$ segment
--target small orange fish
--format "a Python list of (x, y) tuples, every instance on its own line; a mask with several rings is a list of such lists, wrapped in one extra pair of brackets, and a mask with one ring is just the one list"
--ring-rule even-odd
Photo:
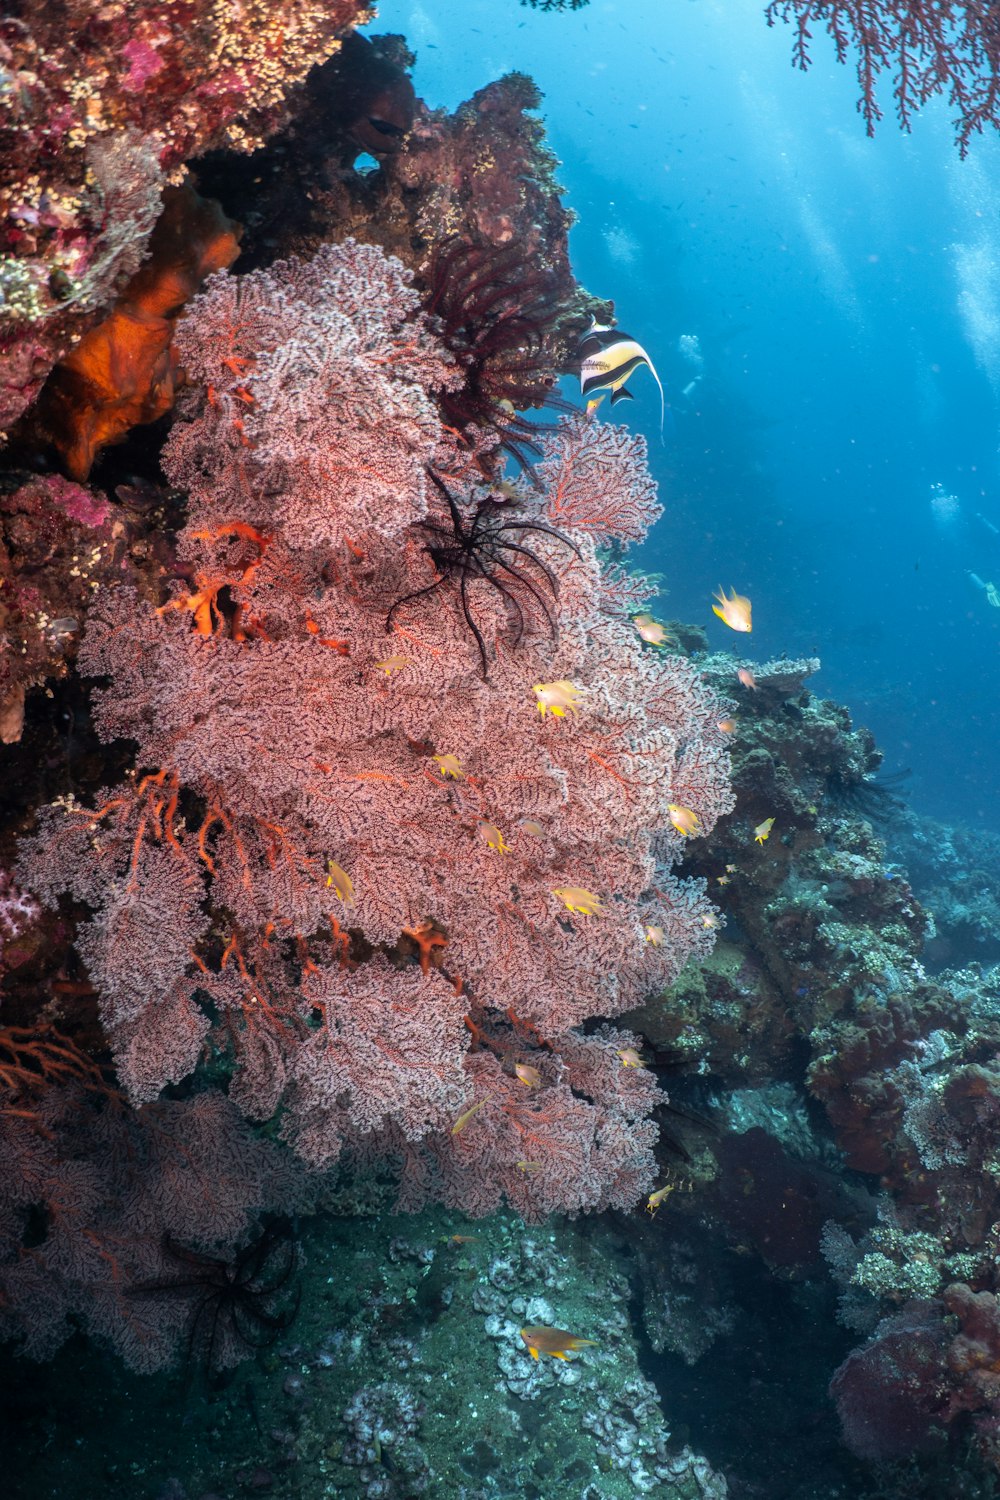
[(533, 690), (536, 696), (538, 707), (543, 719), (548, 712), (557, 717), (564, 717), (567, 710), (575, 714), (577, 710), (577, 703), (581, 695), (581, 690), (568, 680), (562, 679), (549, 683), (541, 683), (534, 685)]
[(375, 669), (385, 672), (385, 675), (390, 676), (395, 672), (402, 670), (405, 666), (409, 664), (409, 659), (401, 655), (394, 655), (385, 659), (375, 662)]
[(514, 1070), (517, 1077), (526, 1087), (540, 1088), (542, 1083), (542, 1076), (538, 1069), (530, 1065), (517, 1063)]
[(616, 1051), (624, 1067), (644, 1068), (647, 1066), (635, 1048), (625, 1048)]
[(354, 905), (354, 890), (353, 883), (349, 875), (332, 859), (327, 859), (327, 876), (326, 883), (327, 887), (332, 887), (335, 895), (347, 905)]
[(662, 623), (656, 620), (650, 614), (640, 614), (633, 617), (633, 622), (641, 639), (648, 644), (660, 647), (665, 647), (674, 643), (672, 638)]
[(585, 1346), (596, 1346), (596, 1341), (578, 1337), (564, 1330), (544, 1325), (531, 1325), (520, 1330), (520, 1335), (533, 1358), (537, 1361), (541, 1353), (564, 1360), (568, 1353), (572, 1353)]
[(448, 779), (463, 779), (465, 774), (458, 757), (450, 752), (433, 756), (443, 778)]
[(532, 836), (540, 838), (545, 836), (545, 830), (541, 823), (536, 820), (529, 818), (525, 818), (520, 820), (519, 826), (527, 833)]
[(477, 1235), (457, 1234), (453, 1234), (446, 1237), (444, 1242), (453, 1245), (461, 1245), (478, 1241), (483, 1237)]
[(734, 589), (728, 598), (724, 590), (721, 586), (713, 597), (718, 600), (718, 604), (712, 606), (714, 614), (735, 631), (749, 634), (752, 630), (751, 617), (751, 602), (749, 598), (738, 595)]
[(553, 894), (559, 897), (564, 903), (569, 911), (580, 914), (589, 915), (600, 915), (602, 910), (602, 902), (600, 897), (583, 888), (570, 887), (553, 888)]
[(517, 1169), (527, 1176), (532, 1176), (541, 1170), (541, 1162), (523, 1159), (515, 1163)]
[(667, 808), (670, 820), (676, 830), (683, 835), (689, 837), (697, 833), (700, 820), (697, 814), (690, 809), (678, 804), (670, 803)]
[(755, 691), (759, 690), (753, 671), (747, 668), (739, 668), (736, 674), (740, 683), (749, 690)]
[(737, 725), (736, 719), (732, 717), (721, 718), (717, 723), (717, 727), (719, 731), (727, 735), (732, 734), (736, 731)]
[(451, 1134), (456, 1135), (461, 1132), (478, 1111), (485, 1105), (488, 1099), (484, 1097), (474, 1103), (459, 1116), (452, 1127)]
[(674, 1184), (669, 1183), (650, 1194), (647, 1202), (646, 1209), (650, 1216), (654, 1218), (658, 1209), (667, 1196), (674, 1190)]
[(645, 939), (651, 946), (658, 947), (662, 946), (665, 940), (665, 932), (662, 926), (654, 925), (647, 925), (644, 930), (645, 935)]
[(509, 846), (506, 842), (503, 834), (497, 826), (485, 821), (480, 821), (477, 825), (477, 831), (491, 849), (504, 854), (509, 853)]
[(762, 845), (768, 838), (775, 822), (775, 818), (772, 816), (761, 822), (754, 830), (755, 841)]

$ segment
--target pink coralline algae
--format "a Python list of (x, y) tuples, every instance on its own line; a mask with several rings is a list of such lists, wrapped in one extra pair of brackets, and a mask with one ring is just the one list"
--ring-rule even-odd
[[(94, 695), (101, 736), (138, 741), (135, 775), (85, 808), (71, 799), (46, 810), (23, 855), (23, 879), (43, 900), (67, 891), (92, 909), (78, 936), (123, 1084), (137, 1104), (194, 1071), (207, 1046), (233, 1059), (232, 1099), (254, 1119), (281, 1112), (281, 1132), (310, 1163), (397, 1161), (405, 1204), (437, 1198), (481, 1214), (505, 1198), (526, 1215), (635, 1203), (654, 1175), (652, 1108), (662, 1099), (651, 1072), (622, 1066), (617, 1053), (637, 1040), (610, 1027), (583, 1037), (581, 1022), (626, 1011), (713, 945), (703, 885), (670, 874), (682, 844), (666, 813), (670, 800), (695, 808), (706, 830), (733, 805), (717, 700), (687, 661), (645, 649), (628, 617), (636, 590), (603, 560), (598, 544), (638, 539), (660, 514), (641, 438), (575, 416), (542, 436), (536, 485), (490, 486), (482, 448), (443, 426), (436, 401), (456, 375), (398, 261), (351, 241), (241, 278), (217, 274), (177, 329), (180, 353), (192, 383), (164, 451), (166, 476), (189, 494), (189, 519), (177, 542), (185, 578), (156, 609), (124, 585), (99, 592), (81, 651), (82, 670), (111, 680)], [(578, 691), (572, 713), (540, 715), (534, 687), (567, 681)], [(573, 887), (599, 898), (597, 915), (575, 913), (557, 892)], [(518, 1062), (540, 1075), (535, 1087), (516, 1076)], [(662, 945), (646, 942), (647, 925), (663, 928)]]

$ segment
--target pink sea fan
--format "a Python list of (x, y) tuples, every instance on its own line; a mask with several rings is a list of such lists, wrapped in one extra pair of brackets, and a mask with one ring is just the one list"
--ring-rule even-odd
[(408, 1140), (417, 1140), (433, 1129), (448, 1129), (461, 1110), (469, 1087), (464, 1065), (470, 1038), (463, 1021), (465, 1005), (438, 973), (421, 974), (420, 970), (397, 970), (377, 959), (356, 974), (326, 969), (310, 977), (306, 994), (323, 1019), (294, 1057), (290, 1100), (295, 1124), (289, 1129), (296, 1146), (313, 1166), (325, 1164), (338, 1153), (344, 1134), (365, 1135), (392, 1121)]
[[(505, 1199), (530, 1221), (552, 1212), (596, 1211), (611, 1206), (631, 1208), (655, 1175), (656, 1128), (651, 1121), (590, 1100), (564, 1080), (550, 1082), (536, 1091), (502, 1070), (495, 1057), (480, 1053), (471, 1055), (468, 1066), (470, 1092), (476, 1101), (486, 1101), (456, 1137), (429, 1136), (418, 1143), (397, 1142), (403, 1165), (402, 1204), (414, 1210), (429, 1200), (442, 1201), (475, 1216), (493, 1212)], [(646, 1107), (652, 1104), (656, 1085), (651, 1085)]]
[[(206, 1092), (186, 1101), (159, 1101), (134, 1114), (111, 1096), (90, 1100), (74, 1088), (48, 1087), (39, 1096), (33, 1122), (0, 1111), (0, 1337), (17, 1339), (24, 1353), (35, 1359), (48, 1359), (78, 1325), (111, 1343), (132, 1369), (147, 1372), (172, 1364), (188, 1338), (199, 1289), (179, 1274), (168, 1244), (225, 1255), (245, 1238), (262, 1211), (292, 1212), (309, 1204), (311, 1191), (305, 1172), (290, 1153), (253, 1132), (219, 1092)], [(173, 1282), (182, 1282), (172, 1294), (163, 1292)]]
[[(612, 426), (573, 419), (544, 437), (538, 484), (500, 502), (436, 415), (436, 396), (451, 377), (448, 359), (419, 313), (402, 269), (378, 250), (349, 244), (240, 279), (220, 275), (193, 305), (179, 335), (190, 379), (205, 382), (174, 426), (165, 461), (171, 478), (191, 494), (191, 519), (178, 540), (186, 579), (158, 611), (122, 591), (95, 600), (79, 661), (111, 684), (94, 695), (100, 734), (137, 740), (140, 775), (87, 809), (51, 809), (25, 852), (25, 868), (46, 900), (67, 889), (94, 909), (81, 941), (124, 1082), (138, 1101), (194, 1063), (205, 1042), (227, 1051), (235, 1067), (231, 1097), (255, 1119), (284, 1107), (284, 1134), (311, 1163), (395, 1157), (409, 1203), (434, 1195), (481, 1213), (505, 1197), (526, 1214), (634, 1202), (653, 1176), (653, 1077), (624, 1078), (611, 1030), (583, 1040), (572, 1028), (631, 1009), (711, 945), (704, 888), (670, 872), (683, 847), (666, 809), (676, 799), (696, 810), (706, 833), (733, 801), (715, 697), (684, 658), (646, 651), (632, 624), (608, 606), (609, 576), (596, 552), (599, 541), (638, 539), (660, 512), (642, 441)], [(574, 708), (562, 717), (539, 714), (536, 686), (566, 679), (576, 688)], [(537, 1095), (511, 1074), (523, 1038), (546, 1063)], [(495, 529), (479, 552), (466, 544), (483, 504)], [(484, 1089), (490, 1100), (457, 1135), (451, 1125)], [(572, 890), (584, 890), (591, 911), (572, 910)], [(645, 942), (648, 923), (664, 928), (661, 946)]]
[[(388, 539), (426, 513), (427, 468), (442, 434), (433, 394), (459, 379), (448, 354), (433, 340), (403, 265), (373, 247), (351, 241), (323, 247), (312, 262), (287, 261), (239, 279), (224, 274), (212, 277), (178, 329), (177, 346), (190, 376), (211, 386), (210, 412), (193, 428), (180, 428), (164, 450), (164, 469), (174, 482), (191, 491), (195, 516), (205, 481), (205, 462), (217, 437), (229, 449), (242, 449), (231, 471), (233, 514), (266, 528), (279, 523), (286, 543), (294, 547), (335, 546), (347, 539), (360, 544), (372, 531)], [(218, 463), (211, 463), (211, 511), (219, 514)]]
[(830, 1388), (840, 1416), (845, 1442), (858, 1457), (879, 1462), (899, 1458), (927, 1447), (932, 1441), (932, 1424), (944, 1421), (947, 1408), (947, 1390), (944, 1375), (948, 1338), (939, 1302), (913, 1302), (898, 1314), (881, 1322), (870, 1342), (852, 1352), (835, 1373)]
[(656, 486), (647, 469), (645, 438), (618, 426), (581, 417), (564, 418), (537, 471), (548, 494), (548, 514), (555, 525), (585, 532), (604, 542), (612, 538), (633, 542), (639, 542), (663, 512), (656, 498)]

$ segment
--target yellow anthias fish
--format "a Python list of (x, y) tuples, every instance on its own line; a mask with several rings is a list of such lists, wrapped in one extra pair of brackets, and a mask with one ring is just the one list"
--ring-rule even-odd
[(519, 825), (525, 833), (537, 838), (545, 837), (545, 830), (541, 823), (536, 820), (529, 818), (520, 819)]
[(585, 1346), (596, 1346), (596, 1341), (578, 1337), (564, 1330), (543, 1325), (533, 1325), (520, 1329), (520, 1335), (532, 1356), (536, 1361), (541, 1353), (564, 1360), (568, 1353), (572, 1353)]
[(694, 811), (679, 804), (670, 803), (667, 810), (674, 828), (681, 834), (689, 837), (695, 835), (698, 831), (700, 820), (698, 816)]
[(554, 682), (535, 684), (533, 688), (540, 713), (544, 719), (547, 711), (556, 717), (564, 717), (567, 710), (575, 714), (582, 690), (568, 680), (562, 679)]
[(602, 902), (600, 897), (583, 888), (571, 887), (553, 888), (553, 894), (557, 896), (562, 900), (569, 911), (580, 914), (589, 915), (599, 915), (602, 910)]
[(733, 588), (731, 596), (727, 597), (722, 586), (712, 597), (718, 600), (718, 604), (712, 606), (714, 614), (735, 631), (747, 633), (752, 632), (751, 613), (751, 600), (745, 596), (740, 596)]
[(669, 1183), (650, 1194), (647, 1202), (646, 1209), (650, 1216), (654, 1218), (658, 1209), (667, 1196), (674, 1190), (674, 1185)]
[(453, 1124), (451, 1132), (454, 1135), (459, 1134), (487, 1101), (486, 1097), (475, 1102), (463, 1112), (460, 1115)]
[(619, 1049), (617, 1053), (624, 1067), (644, 1068), (647, 1066), (640, 1056), (636, 1049), (630, 1048)]
[(752, 691), (759, 691), (754, 674), (750, 669), (741, 667), (737, 671), (737, 677), (742, 686)]
[(326, 883), (327, 887), (332, 887), (335, 895), (347, 905), (354, 905), (354, 890), (353, 883), (349, 875), (333, 860), (328, 858)]
[(755, 841), (762, 845), (768, 839), (776, 818), (772, 816), (761, 822), (754, 830)]
[(658, 947), (662, 946), (665, 940), (665, 932), (662, 926), (656, 925), (647, 925), (644, 929), (645, 939), (651, 946)]
[(463, 779), (465, 774), (458, 757), (451, 753), (444, 753), (433, 757), (443, 778), (448, 779)]
[(737, 725), (735, 718), (729, 717), (720, 719), (717, 723), (717, 728), (724, 734), (729, 735), (735, 732)]
[(542, 1076), (539, 1070), (530, 1065), (517, 1063), (514, 1070), (517, 1077), (525, 1086), (532, 1088), (540, 1088), (542, 1083)]
[(401, 655), (394, 655), (385, 659), (375, 662), (375, 668), (380, 671), (384, 672), (386, 676), (390, 676), (395, 672), (402, 670), (405, 666), (409, 664), (409, 659)]
[(663, 624), (648, 614), (640, 614), (633, 617), (633, 622), (641, 639), (648, 644), (661, 647), (675, 643)]
[(720, 928), (722, 924), (721, 918), (715, 913), (703, 913), (701, 919), (704, 927), (710, 930), (716, 930)]
[(506, 842), (502, 831), (495, 825), (486, 821), (480, 821), (477, 826), (477, 831), (491, 849), (504, 854), (509, 853), (509, 846)]

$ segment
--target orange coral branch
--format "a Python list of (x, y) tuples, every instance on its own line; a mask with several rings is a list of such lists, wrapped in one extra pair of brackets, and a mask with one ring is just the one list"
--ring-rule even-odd
[(402, 930), (404, 935), (412, 940), (418, 946), (420, 966), (423, 973), (427, 974), (434, 959), (435, 950), (441, 949), (447, 945), (447, 938), (435, 928), (433, 922), (428, 918), (411, 928), (406, 926)]

